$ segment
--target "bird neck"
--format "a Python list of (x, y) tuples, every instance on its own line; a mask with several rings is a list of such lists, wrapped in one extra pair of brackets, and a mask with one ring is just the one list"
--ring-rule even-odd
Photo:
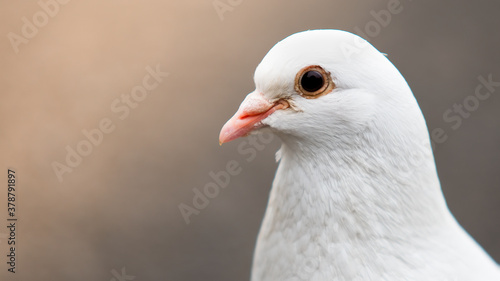
[(382, 238), (393, 239), (404, 236), (420, 235), (454, 222), (442, 194), (430, 145), (421, 142), (417, 139), (391, 139), (392, 145), (374, 145), (373, 141), (374, 135), (365, 132), (355, 140), (351, 138), (343, 144), (339, 141), (331, 145), (315, 145), (292, 141), (284, 141), (281, 151), (281, 160), (274, 183), (264, 224), (272, 225), (272, 227), (263, 227), (262, 231), (284, 231), (290, 233), (309, 233), (297, 228), (304, 227), (330, 233), (329, 239), (340, 241), (369, 238)]

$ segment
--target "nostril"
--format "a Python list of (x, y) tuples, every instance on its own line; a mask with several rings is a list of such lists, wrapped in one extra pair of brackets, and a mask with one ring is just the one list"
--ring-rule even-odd
[(280, 109), (281, 107), (281, 109), (285, 109), (289, 107), (290, 107), (290, 105), (288, 101), (284, 99), (281, 99), (277, 101), (276, 104), (277, 105), (281, 105)]

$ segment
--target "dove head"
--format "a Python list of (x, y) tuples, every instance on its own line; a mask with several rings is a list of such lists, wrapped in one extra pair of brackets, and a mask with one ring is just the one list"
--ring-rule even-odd
[(263, 127), (268, 127), (285, 142), (322, 146), (340, 142), (353, 143), (353, 137), (358, 136), (368, 128), (376, 124), (382, 127), (394, 126), (411, 127), (413, 122), (422, 123), (423, 118), (414, 98), (405, 80), (391, 62), (368, 42), (358, 36), (348, 32), (336, 30), (313, 30), (293, 34), (275, 45), (268, 53), (257, 67), (254, 77), (256, 89), (246, 97), (237, 112), (224, 126), (220, 134), (220, 144), (249, 134)]

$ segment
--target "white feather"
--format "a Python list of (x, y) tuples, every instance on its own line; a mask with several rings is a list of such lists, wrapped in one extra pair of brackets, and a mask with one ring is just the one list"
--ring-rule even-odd
[[(334, 30), (315, 30), (295, 34), (280, 42), (271, 49), (256, 70), (255, 81), (257, 90), (270, 100), (286, 98), (293, 104), (292, 108), (277, 111), (263, 121), (283, 142), (276, 160), (281, 158), (270, 196), (268, 206), (258, 239), (252, 273), (252, 281), (307, 280), (311, 281), (344, 280), (500, 281), (500, 268), (459, 225), (448, 210), (440, 187), (424, 118), (413, 95), (404, 78), (385, 56), (368, 43), (351, 33)], [(297, 72), (307, 65), (319, 65), (330, 72), (336, 87), (332, 92), (317, 99), (306, 99), (294, 91), (294, 79)]]

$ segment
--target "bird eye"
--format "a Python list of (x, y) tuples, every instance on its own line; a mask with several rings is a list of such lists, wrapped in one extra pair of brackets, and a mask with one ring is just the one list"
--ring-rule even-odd
[(308, 71), (304, 73), (302, 77), (300, 82), (303, 89), (308, 92), (315, 92), (322, 88), (325, 82), (322, 76), (318, 71), (312, 70), (313, 71)]
[(297, 75), (295, 81), (295, 89), (306, 98), (315, 98), (321, 95), (329, 93), (334, 87), (334, 85), (328, 72), (327, 72), (320, 66), (315, 65), (303, 68)]

